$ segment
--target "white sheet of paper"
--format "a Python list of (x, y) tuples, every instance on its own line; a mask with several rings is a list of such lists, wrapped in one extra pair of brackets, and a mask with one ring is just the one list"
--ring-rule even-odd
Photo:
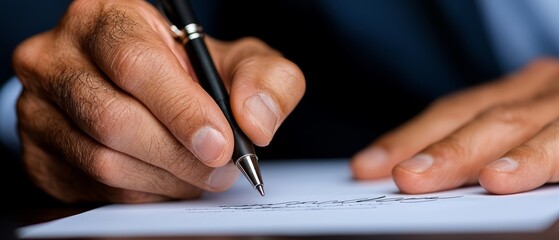
[(392, 180), (357, 182), (352, 180), (347, 159), (326, 159), (318, 160), (260, 161), (266, 193), (262, 198), (249, 184), (242, 175), (232, 188), (225, 192), (205, 194), (201, 199), (174, 202), (141, 204), (117, 204), (105, 206), (72, 216), (49, 222), (17, 228), (17, 235), (22, 238), (130, 236), (152, 236), (287, 235), (360, 234), (444, 233), (485, 232), (527, 232), (542, 231), (550, 227), (559, 218), (559, 186), (547, 186), (532, 192), (500, 196), (487, 194), (481, 187), (476, 186), (436, 193), (417, 195), (399, 194)]

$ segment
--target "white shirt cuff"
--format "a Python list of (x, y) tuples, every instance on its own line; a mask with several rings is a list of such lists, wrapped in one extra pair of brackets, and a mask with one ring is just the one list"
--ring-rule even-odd
[(5, 83), (0, 90), (0, 142), (8, 148), (14, 152), (19, 152), (20, 143), (17, 131), (17, 121), (16, 106), (17, 100), (22, 90), (22, 86), (18, 78), (14, 76)]

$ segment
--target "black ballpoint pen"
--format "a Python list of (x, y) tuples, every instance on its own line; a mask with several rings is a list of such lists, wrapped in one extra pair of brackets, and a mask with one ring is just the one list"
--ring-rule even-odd
[(160, 9), (170, 22), (172, 24), (171, 29), (182, 44), (184, 44), (186, 51), (196, 75), (201, 85), (212, 97), (219, 106), (227, 119), (233, 131), (234, 137), (234, 151), (232, 156), (232, 160), (253, 186), (264, 197), (263, 183), (258, 163), (258, 158), (255, 153), (254, 145), (242, 131), (237, 124), (232, 114), (229, 101), (229, 96), (217, 71), (204, 41), (204, 35), (201, 25), (197, 22), (196, 18), (188, 1), (184, 0), (160, 0)]

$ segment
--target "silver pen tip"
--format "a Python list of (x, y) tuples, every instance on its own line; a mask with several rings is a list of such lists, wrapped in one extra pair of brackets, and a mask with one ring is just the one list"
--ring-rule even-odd
[(262, 196), (266, 195), (265, 194), (263, 187), (263, 185), (259, 185), (257, 186), (256, 187), (256, 188), (260, 194)]

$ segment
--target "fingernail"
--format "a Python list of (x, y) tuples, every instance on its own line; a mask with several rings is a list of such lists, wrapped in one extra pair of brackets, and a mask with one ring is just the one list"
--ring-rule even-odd
[(258, 94), (253, 96), (246, 100), (245, 106), (252, 117), (254, 121), (265, 133), (267, 135), (271, 137), (275, 131), (277, 123), (279, 118), (278, 109), (276, 103), (272, 99), (272, 98), (265, 94)]
[(227, 189), (234, 183), (238, 176), (240, 172), (234, 164), (229, 163), (224, 166), (214, 169), (208, 181), (208, 184), (211, 189), (215, 191), (222, 191)]
[(399, 166), (405, 169), (414, 173), (420, 174), (424, 172), (430, 168), (434, 162), (433, 158), (429, 155), (425, 154), (418, 154), (410, 159), (403, 162), (399, 164)]
[(203, 127), (196, 132), (192, 140), (194, 151), (199, 160), (207, 164), (211, 163), (220, 157), (225, 147), (225, 140), (222, 134), (218, 131), (210, 127)]
[(510, 158), (506, 157), (499, 159), (487, 165), (486, 168), (491, 168), (497, 171), (497, 172), (508, 173), (512, 172), (516, 170), (518, 166), (518, 162)]
[(356, 162), (362, 167), (368, 169), (375, 169), (386, 164), (387, 160), (387, 153), (381, 148), (377, 147), (373, 147), (364, 150), (358, 153), (355, 157)]

